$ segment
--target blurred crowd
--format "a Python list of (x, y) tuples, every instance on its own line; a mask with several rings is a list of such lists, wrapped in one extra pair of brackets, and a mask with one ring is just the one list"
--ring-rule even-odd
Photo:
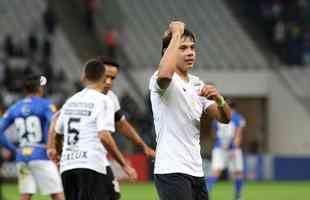
[(22, 77), (26, 74), (32, 72), (42, 74), (46, 76), (49, 82), (47, 89), (49, 94), (58, 93), (62, 93), (61, 88), (56, 84), (65, 80), (66, 78), (62, 70), (55, 70), (53, 64), (53, 56), (54, 48), (53, 44), (55, 37), (55, 33), (57, 29), (57, 19), (53, 11), (49, 6), (43, 13), (42, 12), (40, 27), (34, 26), (29, 33), (25, 33), (26, 37), (22, 37), (20, 34), (12, 33), (8, 33), (1, 39), (0, 58), (0, 102), (1, 106), (8, 106), (11, 104), (22, 95)]
[(243, 0), (243, 13), (254, 21), (259, 24), (267, 38), (272, 45), (276, 53), (283, 61), (289, 65), (306, 65), (310, 64), (310, 0)]

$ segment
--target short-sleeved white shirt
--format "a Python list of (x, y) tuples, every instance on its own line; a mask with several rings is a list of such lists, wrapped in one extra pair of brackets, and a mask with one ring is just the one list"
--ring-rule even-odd
[(162, 90), (157, 83), (157, 71), (151, 78), (149, 87), (150, 91), (157, 142), (154, 173), (157, 174), (178, 173), (182, 173), (198, 177), (203, 177), (202, 162), (200, 151), (200, 119), (204, 110), (214, 103), (214, 102), (198, 95), (203, 83), (199, 78), (191, 75), (189, 75), (189, 82), (182, 80), (178, 74), (174, 73), (171, 82), (166, 90)]
[(110, 97), (114, 105), (114, 111), (116, 112), (120, 110), (121, 108), (119, 100), (116, 94), (111, 90), (110, 89), (107, 93), (107, 96)]
[(104, 130), (114, 132), (114, 105), (109, 97), (95, 90), (86, 88), (69, 98), (61, 109), (61, 112), (55, 128), (57, 133), (60, 133), (64, 135), (64, 143), (60, 166), (60, 171), (63, 172), (71, 169), (82, 168), (91, 169), (100, 173), (106, 174), (106, 168), (109, 164), (107, 157), (107, 152), (100, 140), (97, 133)]

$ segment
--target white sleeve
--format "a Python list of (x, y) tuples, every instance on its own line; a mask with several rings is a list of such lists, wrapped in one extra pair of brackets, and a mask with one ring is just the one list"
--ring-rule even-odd
[(165, 91), (169, 89), (173, 83), (173, 78), (171, 81), (168, 87), (168, 88), (163, 89), (159, 86), (157, 81), (158, 77), (158, 71), (156, 71), (153, 75), (150, 80), (149, 87), (150, 92), (154, 92), (160, 94), (158, 95), (163, 96), (165, 92)]
[(114, 108), (115, 112), (119, 111), (121, 108), (119, 100), (117, 96), (113, 93), (111, 94), (113, 95), (112, 98), (114, 104)]
[(98, 102), (97, 113), (97, 121), (96, 119), (97, 126), (97, 130), (98, 132), (104, 130), (114, 132), (115, 130), (114, 118), (115, 114), (114, 111), (114, 107), (113, 103), (109, 98), (105, 98), (105, 99)]

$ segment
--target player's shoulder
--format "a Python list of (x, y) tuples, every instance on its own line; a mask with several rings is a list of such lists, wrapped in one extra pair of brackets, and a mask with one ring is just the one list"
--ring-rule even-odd
[[(149, 81), (149, 90), (153, 91), (155, 87), (155, 90), (159, 89), (158, 88), (157, 82), (158, 76), (158, 70), (154, 72), (151, 77)], [(175, 73), (174, 73), (171, 80), (170, 85), (173, 85), (174, 85), (177, 79), (178, 75)], [(168, 86), (170, 87), (172, 86)]]
[(115, 94), (116, 93), (111, 90), (109, 90), (107, 94), (107, 96), (114, 98), (117, 98), (118, 100), (118, 96)]
[(23, 101), (21, 100), (19, 100), (10, 106), (8, 108), (4, 115), (4, 117), (8, 115), (9, 113), (12, 114), (21, 108), (23, 104)]
[[(30, 101), (32, 101), (32, 103), (37, 104), (47, 105), (52, 104), (52, 100), (50, 99), (37, 96), (33, 96), (35, 97), (32, 97)], [(28, 103), (26, 102), (28, 101), (26, 97), (23, 101), (24, 103)]]
[(232, 114), (232, 121), (233, 121), (238, 124), (240, 123), (245, 124), (245, 119), (242, 114), (236, 111), (233, 111)]

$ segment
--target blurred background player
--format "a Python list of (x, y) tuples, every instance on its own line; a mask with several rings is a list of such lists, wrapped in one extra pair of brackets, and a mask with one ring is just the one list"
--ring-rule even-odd
[(235, 200), (241, 200), (241, 191), (243, 184), (243, 159), (241, 147), (243, 127), (244, 129), (246, 122), (243, 116), (235, 110), (235, 104), (231, 101), (229, 101), (229, 105), (231, 106), (232, 110), (232, 118), (229, 124), (223, 124), (219, 122), (214, 121), (212, 126), (214, 130), (212, 132), (216, 134), (216, 138), (214, 146), (212, 152), (211, 171), (211, 175), (207, 179), (207, 187), (210, 192), (214, 185), (224, 169), (228, 167), (229, 170), (234, 179), (235, 183)]
[[(62, 193), (63, 190), (59, 174), (57, 168), (53, 162), (48, 159), (46, 151), (46, 146), (48, 135), (48, 126), (55, 109), (53, 104), (49, 100), (42, 98), (44, 92), (43, 87), (47, 82), (45, 77), (34, 74), (28, 74), (24, 83), (25, 97), (13, 105), (6, 111), (0, 124), (0, 143), (16, 155), (18, 175), (19, 188), (21, 195), (21, 200), (30, 200), (35, 193), (37, 188), (39, 188), (42, 194), (50, 195), (53, 200), (64, 200)], [(19, 142), (18, 147), (9, 141), (4, 133), (9, 126), (14, 123), (19, 137)]]
[(64, 186), (65, 195), (67, 200), (98, 200), (96, 199), (108, 200), (113, 199), (112, 195), (114, 190), (114, 186), (109, 175), (111, 170), (109, 167), (109, 162), (107, 158), (107, 151), (113, 156), (130, 178), (136, 179), (136, 172), (125, 160), (123, 156), (120, 152), (110, 132), (115, 132), (114, 115), (114, 106), (110, 98), (102, 93), (105, 83), (105, 66), (99, 61), (94, 59), (87, 62), (84, 69), (84, 74), (86, 81), (86, 87), (82, 91), (78, 92), (68, 99), (61, 110), (55, 126), (56, 133), (63, 135), (64, 140), (63, 145), (60, 163), (60, 167), (61, 175)]

